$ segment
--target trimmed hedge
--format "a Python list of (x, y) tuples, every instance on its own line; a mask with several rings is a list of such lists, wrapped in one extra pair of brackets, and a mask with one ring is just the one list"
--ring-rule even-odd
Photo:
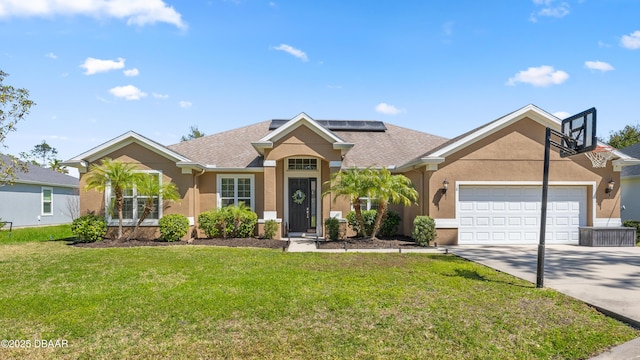
[(436, 240), (437, 235), (434, 219), (428, 216), (417, 216), (414, 220), (414, 228), (412, 232), (412, 236), (416, 243), (421, 246), (428, 246), (430, 241)]
[(275, 236), (278, 229), (278, 224), (276, 220), (271, 219), (266, 221), (265, 220), (264, 229), (264, 238), (267, 239), (273, 239)]
[(327, 236), (330, 240), (339, 240), (340, 238), (340, 223), (338, 219), (334, 217), (330, 217), (332, 218), (327, 218), (324, 223), (326, 228)]
[(207, 237), (212, 238), (218, 237), (227, 238), (245, 238), (254, 236), (258, 215), (242, 204), (238, 206), (231, 205), (220, 209), (204, 212), (199, 215), (199, 228), (204, 231)]
[(159, 230), (161, 234), (162, 239), (168, 242), (179, 241), (188, 233), (189, 229), (189, 221), (185, 215), (179, 214), (169, 214), (162, 217), (159, 221)]
[[(385, 237), (390, 237), (397, 234), (400, 222), (400, 215), (396, 212), (388, 209), (382, 221), (380, 229), (377, 235)], [(365, 231), (366, 235), (371, 235), (377, 214), (377, 210), (363, 210), (362, 213), (365, 226)], [(351, 211), (345, 215), (349, 226), (357, 235), (359, 232), (359, 227), (355, 211)]]
[(71, 229), (74, 235), (78, 237), (78, 242), (95, 242), (99, 240), (103, 240), (107, 232), (107, 223), (104, 217), (93, 214), (87, 214), (76, 219), (72, 222)]

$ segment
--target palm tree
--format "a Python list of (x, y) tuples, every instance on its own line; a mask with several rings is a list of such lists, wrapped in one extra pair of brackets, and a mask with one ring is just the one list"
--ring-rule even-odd
[(69, 171), (67, 170), (66, 166), (62, 165), (62, 161), (58, 159), (54, 159), (49, 162), (49, 167), (53, 170), (60, 173), (64, 174), (68, 174)]
[(323, 184), (329, 188), (323, 193), (323, 197), (330, 194), (334, 194), (334, 201), (339, 197), (348, 197), (354, 208), (360, 231), (359, 236), (366, 236), (364, 222), (361, 209), (360, 199), (368, 196), (372, 185), (371, 180), (371, 169), (359, 169), (354, 167), (332, 174), (331, 179)]
[[(130, 235), (127, 240), (130, 240), (134, 238), (141, 224), (156, 208), (155, 199), (161, 197), (163, 201), (176, 201), (180, 200), (180, 195), (177, 187), (175, 183), (169, 182), (160, 184), (160, 180), (157, 174), (142, 173), (138, 173), (135, 180), (136, 193), (138, 197), (146, 197), (142, 213), (138, 215), (138, 220), (133, 231)], [(159, 202), (158, 206), (163, 206)]]
[(392, 175), (388, 169), (384, 168), (372, 171), (371, 176), (374, 184), (370, 189), (369, 197), (373, 199), (377, 200), (378, 207), (375, 221), (371, 237), (375, 239), (378, 232), (379, 231), (389, 203), (409, 206), (417, 202), (418, 198), (418, 192), (413, 186), (410, 179), (405, 176), (400, 174), (396, 175)]
[(87, 174), (85, 180), (87, 190), (94, 189), (100, 191), (105, 191), (109, 186), (115, 198), (115, 207), (117, 211), (119, 220), (118, 235), (118, 239), (122, 238), (123, 228), (123, 213), (124, 193), (125, 189), (132, 188), (134, 185), (136, 177), (136, 166), (130, 163), (125, 163), (118, 160), (113, 160), (109, 158), (104, 158), (100, 165), (92, 165), (90, 170)]

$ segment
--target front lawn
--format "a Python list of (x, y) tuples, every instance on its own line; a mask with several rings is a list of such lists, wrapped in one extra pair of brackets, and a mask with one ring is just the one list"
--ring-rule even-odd
[(7, 225), (0, 230), (0, 244), (4, 244), (28, 242), (38, 242), (45, 241), (70, 239), (74, 238), (70, 224), (63, 225), (22, 228), (9, 230), (9, 225)]
[[(244, 249), (192, 246), (93, 249), (72, 247), (59, 241), (0, 245), (0, 339), (31, 340), (31, 348), (21, 349), (0, 348), (0, 358), (219, 358), (294, 359), (393, 358), (440, 359), (583, 359), (638, 336), (639, 332), (607, 317), (579, 302), (552, 290), (538, 289), (532, 284), (449, 255), (406, 254), (320, 253), (284, 253), (280, 250)], [(60, 340), (66, 340), (68, 347), (34, 349), (35, 340)]]

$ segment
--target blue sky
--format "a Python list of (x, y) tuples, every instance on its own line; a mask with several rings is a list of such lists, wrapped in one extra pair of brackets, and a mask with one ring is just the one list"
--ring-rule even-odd
[(186, 0), (142, 0), (130, 1), (84, 0), (0, 0), (0, 69), (9, 74), (4, 83), (28, 89), (37, 106), (6, 140), (4, 152), (15, 154), (28, 151), (43, 140), (59, 150), (58, 158), (66, 160), (132, 129), (165, 145), (176, 143), (193, 125), (210, 134), (274, 118), (291, 118), (303, 111), (315, 119), (379, 120), (451, 138), (531, 103), (562, 118), (595, 106), (598, 110), (598, 135), (602, 137), (640, 121), (640, 2), (633, 0), (568, 0), (402, 1)]

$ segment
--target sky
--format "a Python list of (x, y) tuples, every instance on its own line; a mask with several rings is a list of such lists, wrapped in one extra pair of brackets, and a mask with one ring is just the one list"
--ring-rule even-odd
[(288, 120), (303, 112), (315, 119), (378, 120), (449, 138), (482, 125), (531, 103), (561, 118), (597, 107), (597, 136), (607, 139), (611, 132), (640, 123), (640, 0), (474, 0), (460, 1), (438, 0), (361, 1), (239, 0), (0, 0), (0, 70), (9, 74), (3, 84), (27, 89), (37, 105), (7, 138), (2, 152), (17, 155), (44, 141), (58, 150), (58, 159), (67, 160), (131, 130), (165, 145), (175, 144), (195, 126), (207, 135), (275, 118)]

